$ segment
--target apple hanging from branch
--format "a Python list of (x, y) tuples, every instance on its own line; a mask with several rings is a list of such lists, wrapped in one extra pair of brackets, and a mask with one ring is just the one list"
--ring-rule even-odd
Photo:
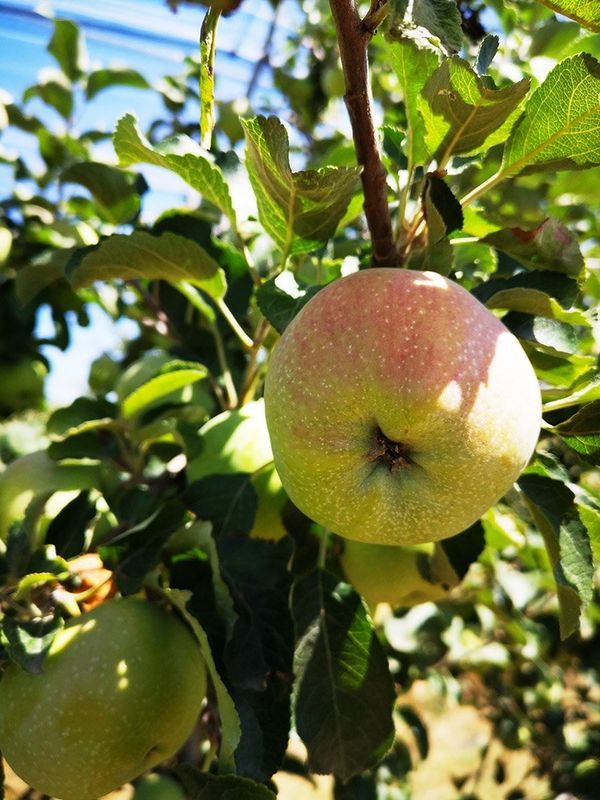
[(360, 271), (330, 284), (308, 302), (284, 332), (273, 353), (265, 385), (266, 415), (276, 469), (291, 500), (306, 514), (325, 527), (348, 538), (380, 544), (408, 545), (445, 539), (467, 528), (508, 490), (528, 462), (537, 442), (541, 418), (540, 390), (533, 369), (517, 340), (491, 312), (459, 285), (435, 273), (383, 268)]
[(62, 800), (94, 800), (134, 778), (173, 755), (191, 734), (206, 693), (206, 669), (199, 645), (181, 620), (141, 598), (111, 599), (90, 612), (71, 619), (57, 635), (44, 662), (42, 674), (29, 674), (13, 663), (5, 670), (0, 685), (0, 749), (14, 771), (33, 788)]

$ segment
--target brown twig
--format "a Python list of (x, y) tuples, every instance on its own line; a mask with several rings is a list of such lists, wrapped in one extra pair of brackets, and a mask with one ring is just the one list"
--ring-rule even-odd
[[(364, 209), (372, 241), (372, 262), (374, 266), (397, 266), (401, 262), (395, 245), (387, 194), (386, 173), (381, 161), (373, 117), (373, 104), (370, 83), (367, 49), (373, 32), (361, 19), (354, 0), (329, 0), (337, 33), (346, 87), (345, 101), (351, 124), (358, 163), (363, 168), (361, 176), (365, 200)], [(372, 3), (372, 10), (376, 15), (379, 3)]]

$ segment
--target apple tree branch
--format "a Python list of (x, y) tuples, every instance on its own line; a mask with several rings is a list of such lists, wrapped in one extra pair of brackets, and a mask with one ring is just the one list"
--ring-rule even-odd
[(355, 0), (329, 0), (337, 34), (346, 87), (344, 98), (351, 124), (358, 163), (363, 168), (361, 176), (365, 201), (364, 209), (372, 241), (372, 262), (374, 266), (397, 266), (401, 262), (395, 245), (387, 194), (386, 174), (380, 157), (379, 148), (373, 117), (373, 103), (371, 91), (367, 50), (375, 28), (366, 23), (367, 19), (375, 21), (380, 18), (381, 8), (385, 5), (378, 0), (374, 0), (364, 22), (358, 12)]

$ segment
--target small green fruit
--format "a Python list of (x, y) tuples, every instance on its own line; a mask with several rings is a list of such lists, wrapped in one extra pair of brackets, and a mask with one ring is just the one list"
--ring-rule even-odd
[(446, 596), (452, 587), (458, 585), (459, 579), (447, 560), (442, 549), (431, 544), (427, 544), (409, 547), (369, 544), (347, 539), (341, 561), (347, 579), (373, 609), (378, 603), (387, 603), (394, 607), (415, 605), (425, 602), (434, 602)]
[(0, 475), (0, 541), (5, 539), (12, 523), (22, 517), (33, 498), (41, 494), (63, 493), (92, 488), (99, 484), (100, 467), (96, 464), (70, 461), (56, 462), (47, 455), (45, 451), (38, 451), (21, 457), (10, 463)]
[(30, 674), (11, 663), (0, 680), (0, 749), (14, 771), (34, 789), (62, 800), (93, 800), (135, 778), (176, 753), (193, 729), (206, 693), (206, 670), (198, 643), (182, 621), (157, 606), (139, 598), (113, 599), (80, 617), (71, 619), (54, 640), (41, 674)]
[(16, 363), (0, 363), (0, 412), (7, 413), (24, 410), (30, 408), (41, 408), (44, 400), (44, 387), (47, 370), (42, 362), (34, 360), (23, 360)]
[(188, 481), (192, 482), (211, 474), (256, 473), (251, 481), (258, 495), (258, 508), (253, 528), (250, 535), (255, 538), (277, 540), (286, 534), (281, 518), (281, 512), (287, 498), (273, 464), (273, 456), (266, 424), (263, 400), (257, 400), (237, 410), (224, 412), (208, 421), (200, 430), (204, 449), (188, 466)]
[(143, 777), (136, 782), (133, 800), (186, 800), (183, 790), (177, 782), (167, 776), (153, 773)]

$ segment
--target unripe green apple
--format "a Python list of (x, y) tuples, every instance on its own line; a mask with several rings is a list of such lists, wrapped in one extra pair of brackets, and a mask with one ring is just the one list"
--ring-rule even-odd
[(446, 596), (451, 589), (458, 584), (459, 579), (441, 550), (433, 544), (423, 544), (410, 547), (371, 544), (347, 539), (344, 544), (344, 551), (341, 558), (341, 564), (348, 580), (373, 609), (379, 603), (387, 603), (393, 607), (410, 606), (429, 601), (434, 602)]
[(264, 403), (263, 399), (246, 404), (243, 408), (224, 412), (210, 420), (200, 429), (203, 443), (203, 448), (199, 456), (192, 460), (188, 466), (188, 480), (192, 482), (211, 474), (256, 473), (251, 480), (258, 496), (258, 506), (255, 521), (250, 535), (254, 538), (277, 540), (286, 534), (281, 518), (281, 512), (286, 499), (279, 477), (272, 463), (273, 457), (265, 418)]
[(368, 269), (334, 281), (314, 296), (291, 322), (273, 352), (265, 386), (266, 415), (276, 467), (288, 496), (302, 511), (324, 527), (349, 538), (380, 544), (408, 545), (447, 538), (470, 526), (511, 487), (531, 456), (538, 438), (541, 416), (540, 390), (534, 372), (517, 340), (498, 319), (467, 291), (436, 273), (385, 269)]
[(136, 782), (133, 800), (186, 800), (183, 790), (177, 782), (168, 776), (153, 773), (141, 778)]
[(0, 363), (0, 411), (7, 413), (32, 408), (41, 408), (44, 397), (44, 387), (47, 369), (41, 361), (25, 359), (15, 363)]
[(50, 458), (45, 451), (37, 451), (21, 457), (10, 463), (0, 475), (0, 541), (5, 539), (13, 522), (22, 517), (33, 498), (39, 495), (57, 493), (68, 493), (63, 502), (53, 505), (56, 513), (72, 498), (71, 492), (98, 486), (99, 478), (99, 468), (97, 464), (68, 461), (57, 462)]
[(80, 617), (71, 619), (54, 640), (41, 674), (30, 674), (11, 663), (0, 680), (0, 749), (13, 770), (32, 787), (59, 800), (93, 800), (126, 783), (174, 754), (184, 743), (196, 722), (206, 691), (206, 670), (199, 646), (183, 621), (139, 597), (108, 601)]

